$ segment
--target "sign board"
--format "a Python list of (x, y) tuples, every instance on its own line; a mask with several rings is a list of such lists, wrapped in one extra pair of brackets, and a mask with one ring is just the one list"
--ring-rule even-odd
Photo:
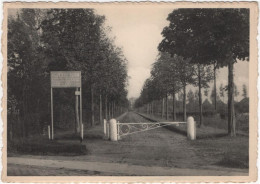
[(75, 95), (80, 95), (80, 91), (75, 91)]
[(79, 71), (51, 71), (51, 87), (54, 88), (68, 88), (77, 87), (81, 87), (81, 72)]
[[(50, 72), (51, 84), (51, 90), (50, 88), (51, 94), (51, 136), (48, 137), (52, 139), (53, 141), (54, 137), (54, 121), (53, 114), (54, 116), (53, 109), (53, 88), (79, 88), (79, 92), (78, 89), (77, 89), (75, 93), (76, 97), (76, 102), (77, 104), (79, 99), (80, 100), (80, 107), (74, 107), (76, 108), (80, 108), (80, 116), (79, 116), (81, 132), (81, 139), (83, 139), (83, 133), (82, 114), (82, 98), (81, 75), (81, 71), (52, 71)], [(77, 116), (78, 118), (78, 113)], [(79, 98), (78, 97), (79, 94)]]

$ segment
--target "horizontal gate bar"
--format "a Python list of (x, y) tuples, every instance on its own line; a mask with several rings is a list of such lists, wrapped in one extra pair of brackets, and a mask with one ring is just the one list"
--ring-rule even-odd
[(173, 124), (174, 125), (175, 124), (186, 123), (188, 122), (158, 122), (150, 123), (146, 122), (148, 123), (144, 122), (141, 122), (137, 123), (117, 123), (117, 124), (122, 125), (126, 124), (124, 125), (128, 124), (132, 125), (145, 124)]
[(160, 126), (150, 128), (143, 130), (141, 130), (129, 133), (119, 135), (118, 133), (118, 135), (121, 137), (133, 134), (141, 132), (148, 131), (154, 129), (160, 128), (166, 126), (170, 125), (169, 124), (165, 124)]

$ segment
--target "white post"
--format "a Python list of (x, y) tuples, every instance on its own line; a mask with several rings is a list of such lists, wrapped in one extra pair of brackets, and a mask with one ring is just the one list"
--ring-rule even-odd
[(187, 122), (187, 136), (189, 140), (195, 140), (196, 138), (196, 124), (193, 117), (189, 116), (191, 117), (188, 117)]
[(82, 141), (84, 137), (84, 126), (82, 122), (81, 124), (81, 137)]
[(48, 125), (48, 135), (49, 141), (51, 138), (51, 136), (50, 125)]
[(111, 119), (109, 123), (110, 125), (109, 124), (110, 128), (110, 140), (113, 141), (117, 141), (117, 124), (116, 119)]
[(103, 123), (104, 121), (103, 127), (104, 125), (104, 136), (106, 136), (106, 125), (107, 123), (105, 118), (104, 120)]

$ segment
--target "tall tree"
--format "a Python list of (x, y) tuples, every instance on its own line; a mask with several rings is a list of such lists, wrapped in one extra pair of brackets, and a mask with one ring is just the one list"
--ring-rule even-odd
[[(27, 136), (31, 133), (39, 131), (40, 116), (37, 117), (33, 123), (32, 118), (32, 114), (41, 110), (45, 112), (47, 110), (42, 110), (41, 107), (47, 107), (46, 98), (48, 99), (47, 84), (48, 79), (45, 72), (47, 63), (44, 57), (41, 49), (40, 34), (38, 27), (40, 21), (45, 16), (44, 11), (41, 15), (38, 10), (30, 9), (22, 9), (17, 13), (17, 17), (8, 17), (8, 51), (7, 55), (8, 63), (7, 62), (8, 70), (7, 78), (8, 86), (8, 102), (15, 101), (14, 103), (8, 103), (8, 108), (12, 108), (15, 103), (15, 109), (19, 110), (19, 115), (22, 123), (22, 127), (19, 126), (15, 128), (23, 131), (23, 136)], [(34, 18), (38, 15), (38, 19)], [(13, 101), (9, 99), (13, 97)]]
[(172, 54), (177, 54), (184, 57), (191, 58), (191, 62), (208, 64), (209, 65), (217, 62), (217, 65), (221, 67), (227, 66), (229, 75), (228, 76), (228, 133), (232, 136), (236, 135), (236, 129), (234, 115), (233, 72), (233, 65), (238, 60), (248, 60), (249, 54), (249, 9), (178, 9), (169, 14), (168, 19), (170, 21), (170, 25), (164, 28), (163, 33), (164, 38), (159, 47), (160, 50), (167, 51)]
[(183, 91), (183, 120), (186, 121), (186, 86), (189, 84), (193, 84), (195, 83), (194, 76), (194, 66), (189, 63), (191, 62), (187, 59), (183, 59), (183, 57), (178, 56), (174, 55), (175, 59), (174, 62), (176, 62), (176, 69), (178, 72), (177, 71), (177, 76), (180, 82), (180, 86), (182, 87)]
[(215, 99), (211, 101), (213, 102), (211, 103), (213, 103), (214, 100), (214, 106), (215, 112), (217, 109), (217, 90), (216, 79), (217, 69), (218, 67), (217, 62), (214, 62), (213, 67), (214, 81), (213, 91), (214, 91), (212, 94), (214, 98), (211, 99)]
[(202, 88), (207, 88), (209, 87), (208, 84), (212, 79), (213, 78), (211, 68), (210, 66), (203, 66), (202, 64), (198, 64), (197, 63), (195, 72), (197, 79), (197, 85), (199, 89), (199, 108), (200, 116), (199, 126), (201, 126), (203, 125), (203, 121), (202, 104)]
[[(217, 103), (220, 99), (219, 95), (215, 89), (215, 87), (213, 87), (210, 97), (212, 103), (216, 101)], [(223, 87), (223, 86), (222, 85), (222, 87)], [(215, 95), (215, 93), (216, 93), (216, 94)]]

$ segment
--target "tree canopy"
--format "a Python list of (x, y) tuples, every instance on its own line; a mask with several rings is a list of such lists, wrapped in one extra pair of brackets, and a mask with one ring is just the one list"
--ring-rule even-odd
[[(127, 92), (126, 88), (128, 84), (127, 67), (127, 61), (123, 54), (122, 50), (116, 46), (113, 40), (108, 35), (109, 30), (105, 26), (105, 17), (96, 14), (94, 9), (22, 9), (13, 17), (9, 17), (8, 22), (8, 105), (9, 109), (15, 109), (20, 111), (21, 120), (26, 123), (24, 126), (25, 135), (34, 130), (29, 128), (33, 124), (38, 124), (37, 130), (41, 130), (43, 124), (50, 121), (50, 71), (81, 71), (82, 75), (83, 99), (83, 107), (86, 113), (85, 118), (91, 113), (93, 117), (96, 116), (97, 105), (104, 104), (102, 108), (114, 115), (115, 111), (123, 107), (128, 107)], [(75, 101), (73, 98), (74, 94), (71, 90), (60, 89), (54, 91), (55, 103), (54, 107), (56, 122), (74, 122), (73, 116), (74, 112), (73, 108)], [(28, 118), (37, 114), (36, 123)], [(89, 119), (83, 118), (84, 122), (89, 122)], [(71, 118), (66, 117), (71, 113)], [(101, 94), (104, 98), (98, 98)]]

